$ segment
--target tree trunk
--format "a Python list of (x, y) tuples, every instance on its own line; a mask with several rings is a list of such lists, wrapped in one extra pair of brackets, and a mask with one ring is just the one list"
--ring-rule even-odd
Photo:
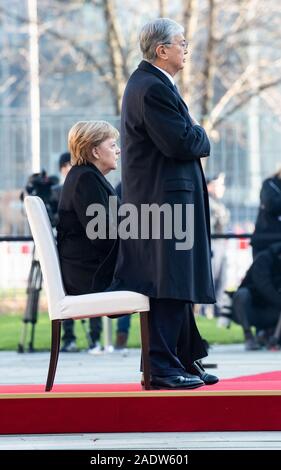
[(202, 90), (201, 111), (201, 115), (202, 125), (204, 126), (208, 124), (208, 117), (212, 104), (213, 95), (214, 77), (214, 50), (215, 42), (214, 35), (215, 13), (215, 0), (208, 0), (209, 6), (208, 10), (207, 23), (207, 27), (208, 35), (206, 43), (206, 49), (205, 62), (203, 70), (203, 85)]
[(168, 15), (167, 0), (159, 0), (159, 16), (163, 18), (163, 17), (167, 17)]
[[(182, 19), (181, 23), (185, 29), (185, 35), (187, 43), (190, 44), (195, 34), (197, 27), (199, 9), (198, 0), (187, 0), (184, 4), (182, 15)], [(187, 60), (184, 68), (181, 72), (179, 76), (179, 86), (182, 95), (184, 99), (188, 102), (189, 88), (189, 83), (191, 72), (191, 62), (189, 57), (187, 54)]]
[(111, 66), (113, 87), (115, 114), (119, 115), (121, 111), (122, 98), (126, 82), (129, 74), (127, 68), (126, 60), (123, 47), (124, 42), (118, 22), (118, 17), (115, 11), (115, 7), (114, 0), (104, 0), (103, 4), (104, 6), (104, 12), (106, 23), (106, 27), (107, 45), (109, 50), (109, 54)]

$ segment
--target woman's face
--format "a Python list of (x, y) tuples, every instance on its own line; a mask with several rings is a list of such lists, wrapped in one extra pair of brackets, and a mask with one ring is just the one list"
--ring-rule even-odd
[(104, 175), (111, 171), (117, 169), (117, 161), (120, 154), (120, 149), (117, 144), (116, 138), (108, 138), (96, 147), (94, 147), (93, 151), (93, 155), (95, 159), (94, 163)]

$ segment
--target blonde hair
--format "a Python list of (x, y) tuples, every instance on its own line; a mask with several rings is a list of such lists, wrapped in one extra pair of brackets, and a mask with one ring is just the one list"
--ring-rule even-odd
[(119, 131), (106, 121), (78, 121), (70, 130), (68, 136), (68, 147), (71, 154), (71, 165), (80, 165), (85, 164), (88, 162), (93, 162), (94, 158), (91, 150), (96, 147), (109, 138), (119, 138)]

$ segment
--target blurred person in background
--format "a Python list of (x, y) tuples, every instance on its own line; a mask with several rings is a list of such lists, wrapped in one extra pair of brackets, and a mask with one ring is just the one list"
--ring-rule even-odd
[(61, 187), (63, 185), (67, 175), (71, 168), (71, 157), (70, 152), (65, 152), (60, 155), (59, 160), (60, 181)]
[(60, 182), (52, 187), (51, 191), (52, 207), (54, 208), (54, 212), (56, 217), (56, 222), (58, 222), (57, 216), (58, 210), (58, 206), (61, 193), (64, 182), (66, 177), (68, 173), (71, 168), (71, 156), (69, 152), (65, 152), (60, 155), (58, 163), (59, 170), (60, 176)]
[(272, 176), (264, 181), (262, 187), (260, 194), (260, 205), (255, 227), (251, 242), (253, 250), (253, 258), (255, 259), (258, 253), (270, 246), (273, 243), (278, 241), (276, 237), (279, 235), (281, 240), (281, 166), (278, 171)]
[[(225, 191), (225, 177), (224, 173), (220, 173), (207, 179), (207, 186), (209, 195), (210, 215), (211, 235), (225, 233), (229, 222), (230, 216), (229, 210), (226, 207), (222, 201)], [(226, 275), (227, 260), (226, 255), (227, 241), (224, 239), (212, 239), (211, 243), (212, 253), (212, 265), (214, 284), (217, 303), (214, 306), (214, 316), (220, 316), (221, 310), (223, 303)]]
[(255, 327), (259, 336), (264, 336), (263, 332), (266, 330), (271, 330), (275, 328), (279, 319), (281, 311), (281, 243), (276, 243), (260, 253), (255, 259), (247, 272), (245, 277), (233, 298), (233, 320), (242, 326), (245, 339), (245, 350), (256, 350), (261, 348), (258, 340), (253, 334), (252, 327)]

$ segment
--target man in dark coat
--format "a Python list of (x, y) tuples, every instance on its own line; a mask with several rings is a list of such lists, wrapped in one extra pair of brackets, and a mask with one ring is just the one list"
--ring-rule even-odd
[[(163, 224), (159, 221), (160, 237), (141, 237), (141, 220), (138, 229), (138, 238), (121, 239), (114, 281), (111, 287), (115, 289), (132, 290), (150, 296), (150, 351), (152, 386), (170, 388), (194, 388), (206, 383), (214, 383), (218, 379), (205, 373), (195, 361), (207, 355), (195, 323), (192, 308), (193, 303), (215, 303), (215, 298), (211, 271), (209, 213), (207, 190), (200, 159), (210, 154), (210, 144), (204, 129), (194, 121), (174, 84), (173, 77), (184, 65), (187, 46), (184, 39), (183, 28), (172, 20), (161, 18), (144, 25), (140, 37), (140, 44), (144, 59), (130, 78), (124, 94), (121, 119), (122, 195), (123, 204), (129, 203), (137, 207), (139, 216), (144, 204), (170, 205), (175, 219), (175, 207), (180, 204), (184, 226), (194, 239), (192, 247), (184, 245), (173, 232), (172, 238), (163, 237)], [(194, 219), (186, 214), (186, 205), (194, 205)]]
[(259, 345), (252, 333), (251, 328), (253, 326), (260, 330), (275, 328), (281, 314), (281, 243), (275, 243), (267, 249), (258, 254), (234, 296), (233, 303), (233, 312), (234, 320), (242, 326), (245, 338), (245, 344), (246, 350), (254, 350), (259, 349)]

